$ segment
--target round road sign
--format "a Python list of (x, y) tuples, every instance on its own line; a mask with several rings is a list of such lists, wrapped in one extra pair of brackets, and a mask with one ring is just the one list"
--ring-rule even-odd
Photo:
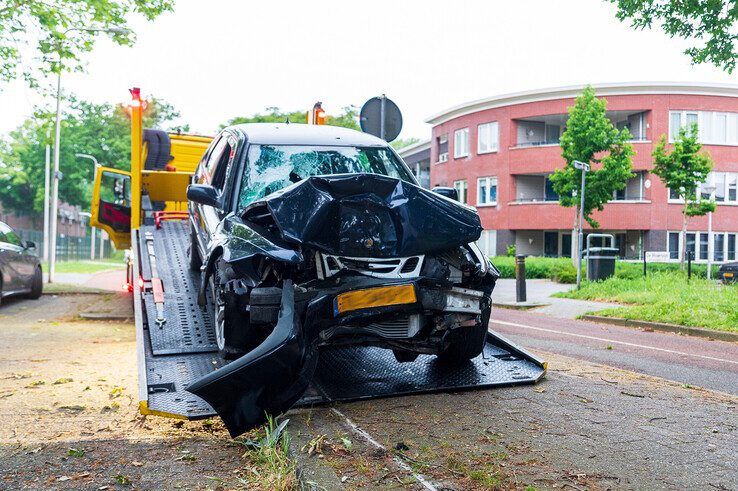
[(363, 131), (383, 139), (389, 142), (397, 138), (402, 128), (402, 116), (398, 107), (393, 101), (382, 95), (368, 100), (363, 106), (360, 112), (360, 126)]

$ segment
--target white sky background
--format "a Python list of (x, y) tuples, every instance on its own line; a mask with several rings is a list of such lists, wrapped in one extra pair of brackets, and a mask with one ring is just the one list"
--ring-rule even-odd
[[(212, 1), (177, 0), (174, 13), (164, 15), (151, 24), (135, 17), (130, 24), (139, 37), (134, 47), (120, 47), (103, 38), (88, 59), (86, 74), (64, 74), (63, 89), (95, 102), (128, 100), (128, 87), (140, 86), (144, 94), (153, 94), (174, 104), (193, 131), (212, 135), (220, 124), (235, 116), (253, 114), (273, 105), (285, 110), (307, 109), (319, 99), (329, 114), (339, 113), (344, 105), (360, 105), (370, 97), (385, 93), (401, 107), (405, 123), (401, 137), (429, 138), (431, 128), (422, 120), (438, 111), (463, 102), (502, 93), (564, 85), (605, 82), (652, 81), (736, 82), (736, 78), (708, 65), (693, 67), (682, 52), (687, 43), (667, 38), (660, 30), (637, 32), (615, 18), (613, 6), (600, 0), (434, 1), (339, 0), (323, 1)], [(0, 134), (15, 128), (43, 100), (19, 82), (0, 88)]]

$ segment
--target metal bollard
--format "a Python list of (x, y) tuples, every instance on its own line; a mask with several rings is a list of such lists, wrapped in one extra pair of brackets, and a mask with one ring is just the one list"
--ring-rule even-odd
[(516, 255), (515, 269), (516, 283), (516, 302), (520, 303), (527, 301), (526, 285), (525, 274), (525, 255), (519, 254), (521, 255)]
[(691, 265), (692, 267), (692, 261), (694, 254), (692, 251), (687, 251), (687, 261), (688, 279), (688, 283), (691, 279), (692, 271)]

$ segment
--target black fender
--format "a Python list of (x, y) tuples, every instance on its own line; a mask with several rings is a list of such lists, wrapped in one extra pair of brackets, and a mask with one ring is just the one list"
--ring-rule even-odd
[(213, 270), (217, 261), (223, 254), (223, 250), (222, 246), (217, 246), (209, 254), (201, 267), (200, 282), (197, 300), (198, 305), (202, 307), (206, 307), (206, 289), (209, 278), (213, 273)]
[(259, 346), (238, 359), (190, 384), (186, 390), (200, 397), (210, 404), (222, 419), (232, 437), (237, 436), (265, 421), (267, 414), (278, 414), (287, 410), (297, 401), (309, 384), (317, 362), (317, 353), (312, 349), (307, 349), (308, 344), (295, 311), (295, 295), (292, 280), (284, 280), (279, 317), (273, 332)]

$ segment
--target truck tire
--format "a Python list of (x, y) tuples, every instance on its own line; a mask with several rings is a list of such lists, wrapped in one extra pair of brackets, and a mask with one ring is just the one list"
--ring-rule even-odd
[(482, 353), (486, 342), (487, 328), (487, 323), (482, 322), (470, 327), (459, 327), (448, 333), (449, 343), (438, 355), (439, 361), (450, 364), (461, 364), (476, 357)]
[(189, 259), (189, 267), (191, 271), (195, 272), (199, 272), (202, 265), (202, 260), (198, 251), (197, 244), (194, 227), (191, 224), (190, 229), (190, 245), (188, 253)]
[(36, 268), (32, 282), (31, 287), (31, 292), (26, 296), (30, 299), (38, 299), (41, 297), (43, 289), (43, 279), (41, 267), (39, 264)]

